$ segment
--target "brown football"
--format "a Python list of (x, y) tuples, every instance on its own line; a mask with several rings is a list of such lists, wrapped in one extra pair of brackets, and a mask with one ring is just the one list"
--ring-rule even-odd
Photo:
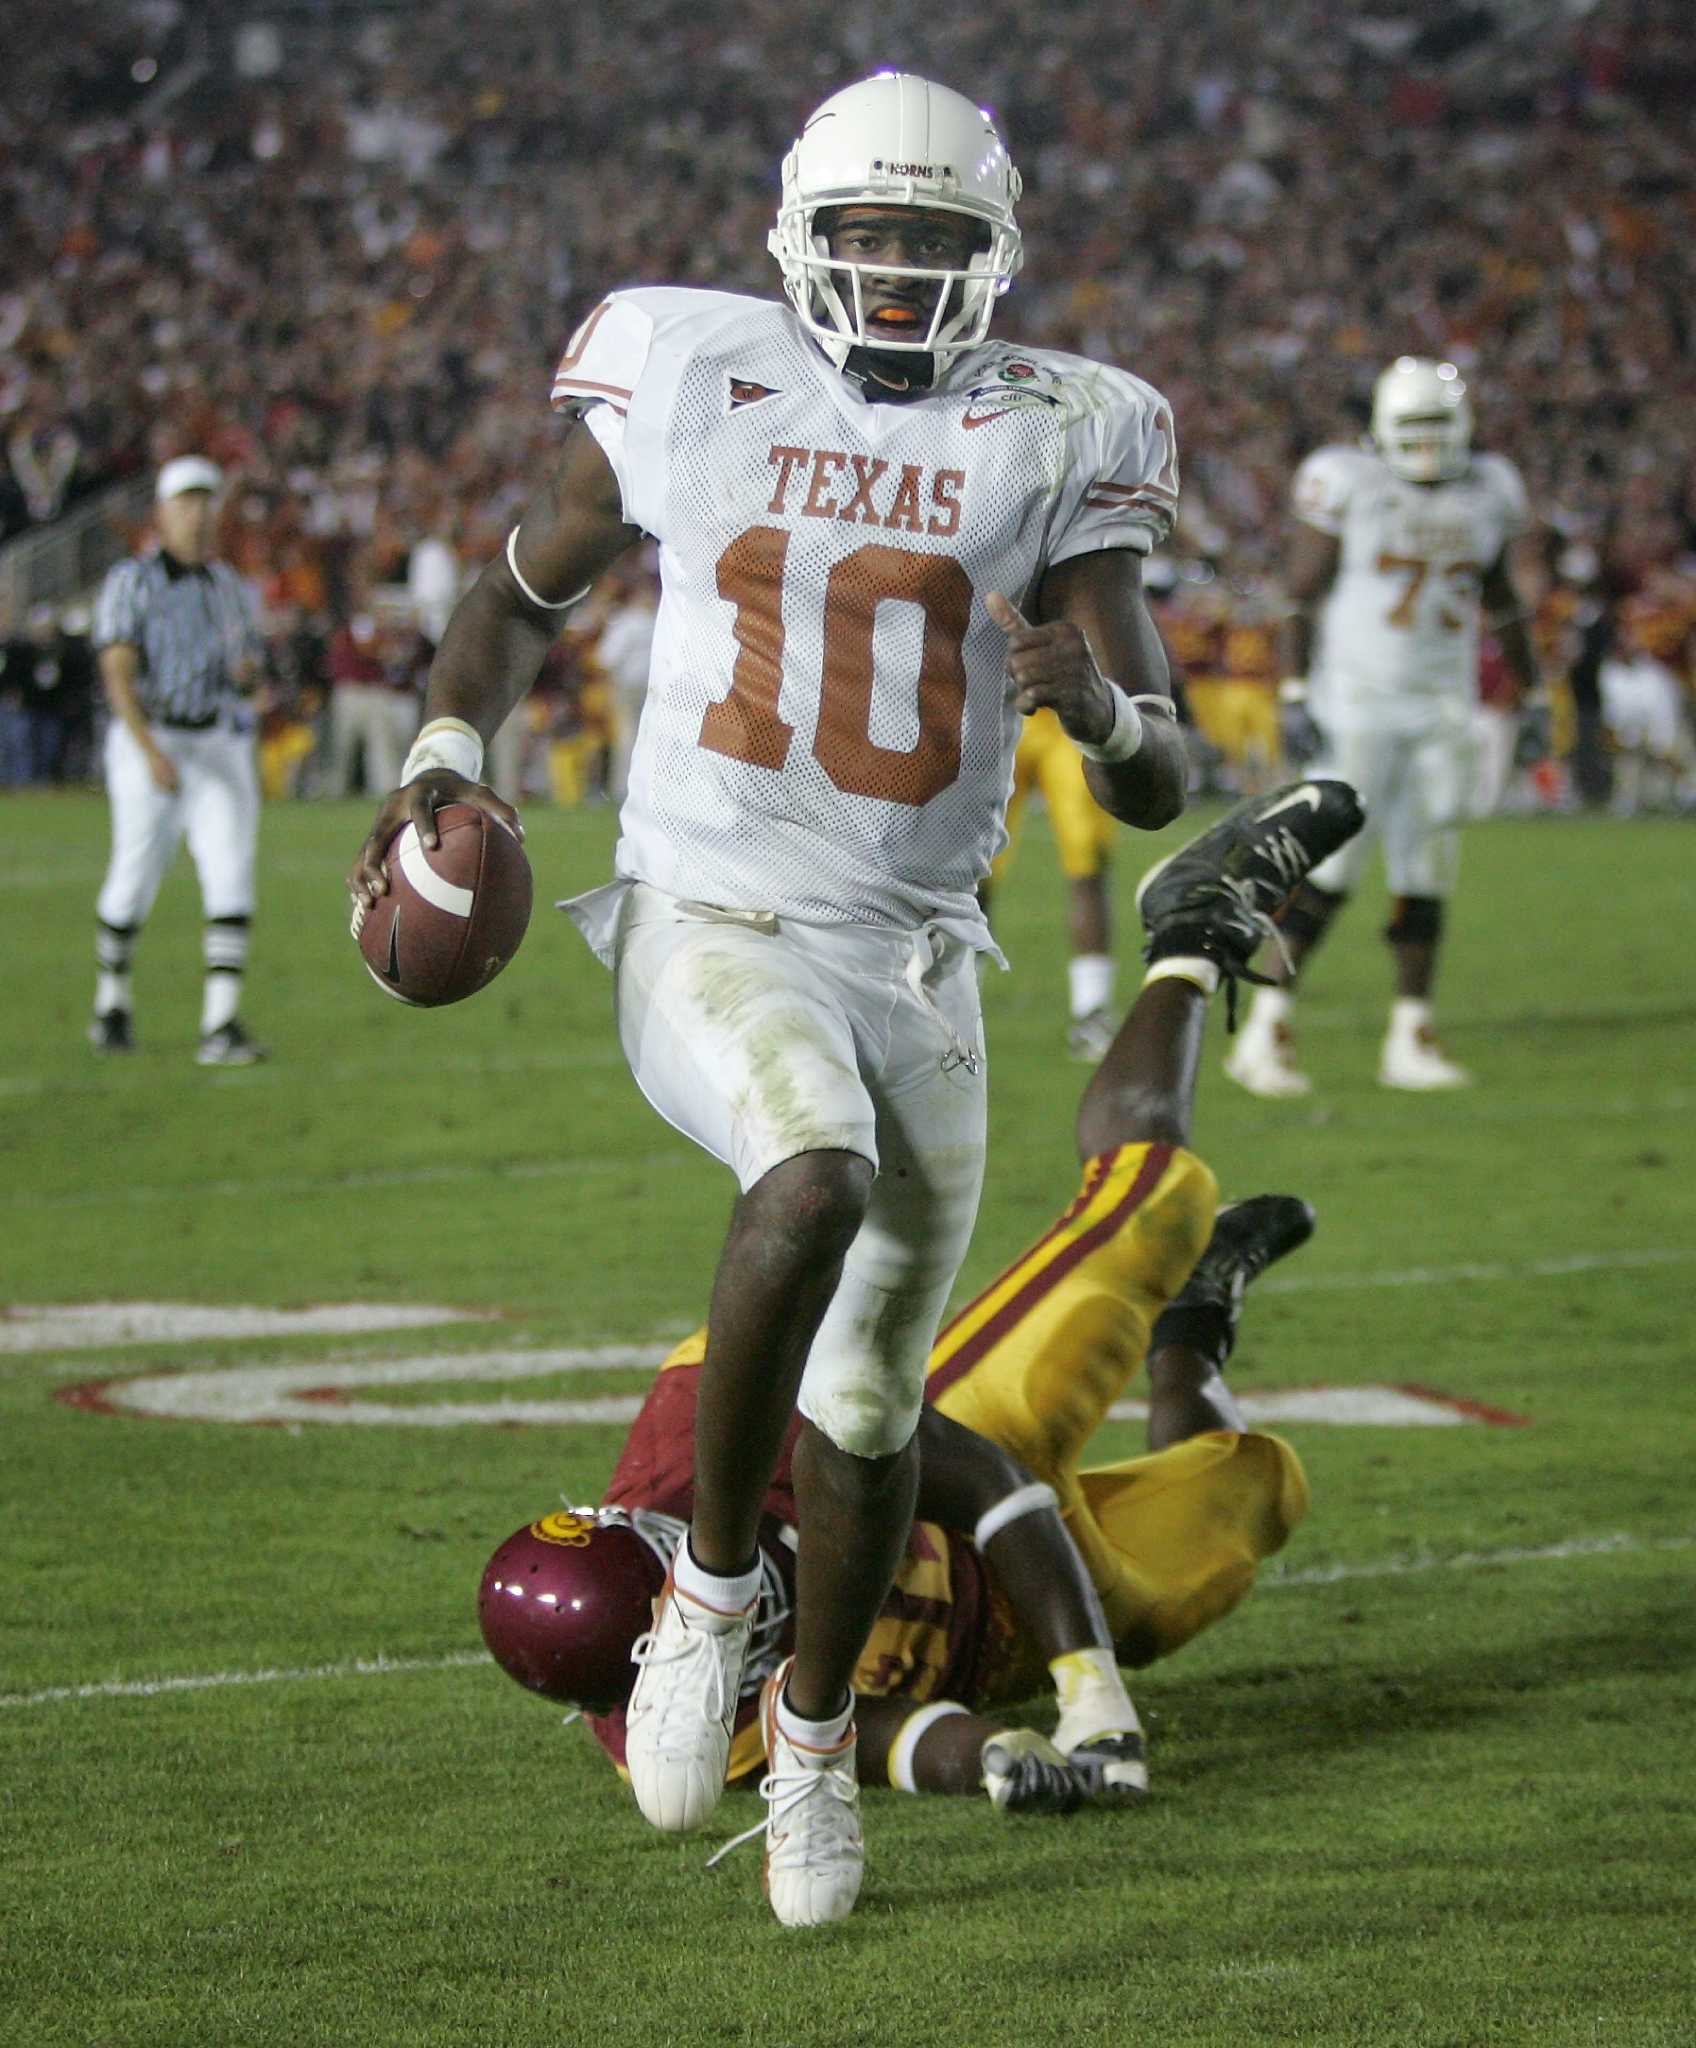
[(439, 845), (426, 851), (410, 822), (395, 835), (384, 858), (390, 887), (353, 925), (370, 977), (389, 995), (412, 1006), (434, 1007), (457, 1002), (485, 987), (509, 963), (523, 939), (532, 911), (533, 885), (530, 867), (518, 838), (486, 813), (468, 804), (449, 804), (436, 814)]

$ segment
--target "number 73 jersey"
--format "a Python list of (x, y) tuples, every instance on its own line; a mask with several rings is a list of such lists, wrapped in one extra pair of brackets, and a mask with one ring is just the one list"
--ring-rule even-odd
[(616, 871), (687, 899), (826, 922), (908, 928), (938, 918), (987, 943), (973, 891), (1000, 845), (1019, 718), (1005, 671), (1005, 637), (983, 605), (992, 590), (1027, 608), (1047, 567), (1090, 550), (1148, 551), (1171, 528), (1178, 475), (1171, 414), (1157, 393), (1130, 375), (1071, 356), (992, 343), (960, 356), (932, 389), (904, 403), (871, 403), (809, 342), (788, 306), (722, 293), (656, 287), (614, 294), (574, 335), (554, 381), (555, 405), (581, 410), (618, 477), (626, 519), (658, 540), (662, 586), (649, 681), (622, 816)]
[(1493, 454), (1475, 454), (1460, 477), (1429, 485), (1400, 480), (1371, 448), (1337, 445), (1318, 449), (1304, 460), (1292, 485), (1295, 516), (1339, 541), (1337, 573), (1318, 614), (1318, 636), (1310, 681), (1314, 713), (1327, 728), (1416, 732), (1466, 717), (1475, 698), (1479, 654), (1480, 582), (1507, 544), (1525, 530), (1529, 517), (1523, 483), (1511, 462)]

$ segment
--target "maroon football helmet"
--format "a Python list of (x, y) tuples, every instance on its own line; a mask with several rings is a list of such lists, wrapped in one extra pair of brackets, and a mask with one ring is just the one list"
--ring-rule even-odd
[(569, 1509), (553, 1512), (515, 1532), (495, 1551), (483, 1573), (478, 1596), (479, 1620), (486, 1645), (497, 1662), (519, 1684), (546, 1697), (600, 1714), (625, 1704), (637, 1673), (629, 1658), (632, 1644), (652, 1626), (652, 1605), (665, 1580), (666, 1562), (618, 1510)]

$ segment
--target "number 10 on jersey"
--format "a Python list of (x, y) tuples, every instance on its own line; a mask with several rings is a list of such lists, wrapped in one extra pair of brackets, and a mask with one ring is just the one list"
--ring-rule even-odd
[[(967, 685), (963, 649), (973, 595), (963, 566), (953, 557), (867, 542), (833, 565), (823, 592), (823, 656), (814, 755), (830, 780), (843, 793), (918, 807), (952, 785), (959, 773)], [(785, 637), (782, 604), (790, 532), (762, 524), (744, 531), (719, 557), (716, 574), (718, 595), (735, 607), (734, 635), (738, 648), (730, 693), (705, 711), (699, 745), (732, 759), (776, 771), (786, 764), (795, 732), (779, 711)], [(916, 690), (918, 741), (911, 752), (883, 747), (871, 739), (877, 607), (888, 600), (918, 605), (925, 624)]]

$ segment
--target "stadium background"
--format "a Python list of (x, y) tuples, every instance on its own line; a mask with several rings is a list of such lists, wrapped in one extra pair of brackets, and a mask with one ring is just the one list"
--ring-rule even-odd
[[(1397, 351), (1452, 356), (1473, 383), (1483, 440), (1521, 465), (1539, 521), (1534, 593), (1542, 652), (1560, 687), (1559, 761), (1521, 801), (1606, 800), (1611, 782), (1597, 671), (1610, 652), (1651, 655), (1677, 681), (1688, 748), (1696, 529), (1696, 231), (1690, 173), (1696, 42), (1680, 0), (1511, 0), (1396, 12), (1315, 0), (1270, 12), (1248, 0), (1184, 8), (1064, 0), (1034, 25), (1003, 0), (893, 25), (876, 7), (640, 0), (617, 9), (505, 0), (472, 31), (452, 0), (385, 6), (306, 0), (260, 9), (24, 0), (4, 101), (0, 278), (0, 536), (37, 536), (0, 556), (0, 638), (82, 623), (88, 575), (145, 520), (146, 478), (172, 453), (209, 452), (233, 477), (220, 542), (264, 594), (272, 650), (266, 766), (273, 791), (328, 789), (325, 703), (335, 677), (416, 689), (442, 617), (441, 580), (471, 574), (499, 543), (559, 439), (544, 394), (562, 339), (609, 286), (656, 278), (767, 292), (777, 162), (808, 108), (832, 85), (887, 60), (967, 81), (1004, 116), (1026, 178), (1027, 270), (998, 316), (1004, 332), (1131, 365), (1173, 399), (1185, 456), (1183, 520), (1156, 572), (1167, 633), (1202, 723), (1227, 737), (1232, 686), (1267, 696), (1277, 681), (1275, 569), (1290, 471), (1310, 447), (1360, 431), (1374, 374)], [(613, 711), (594, 658), (605, 598), (566, 638), (528, 712), (523, 779), (541, 795), (595, 789)], [(87, 773), (91, 671), (72, 634), (63, 699), (7, 688), (7, 779)], [(65, 728), (25, 742), (29, 709)]]
[[(198, 904), (179, 871), (149, 926), (136, 1059), (97, 1066), (82, 1039), (106, 820), (71, 721), (61, 781), (3, 804), (0, 1212), (0, 2044), (542, 2044), (979, 2048), (1115, 2042), (1671, 2048), (1688, 2038), (1693, 1390), (1688, 820), (1614, 817), (1608, 744), (1473, 833), (1444, 985), (1449, 1030), (1481, 1086), (1440, 1102), (1392, 1098), (1371, 1083), (1384, 970), (1370, 917), (1337, 938), (1307, 1005), (1317, 1099), (1263, 1105), (1205, 1073), (1198, 1136), (1229, 1192), (1288, 1185), (1319, 1205), (1320, 1237), (1252, 1303), (1234, 1375), (1244, 1395), (1419, 1384), (1526, 1425), (1287, 1424), (1315, 1480), (1315, 1516), (1246, 1610), (1136, 1688), (1152, 1733), (1156, 1796), (1133, 1822), (1001, 1825), (975, 1805), (868, 1797), (873, 1866), (856, 1919), (801, 1946), (768, 1921), (750, 1865), (645, 1831), (587, 1743), (480, 1661), (470, 1597), (486, 1553), (518, 1521), (605, 1478), (618, 1428), (444, 1426), (500, 1401), (635, 1399), (648, 1350), (698, 1316), (725, 1210), (720, 1176), (654, 1125), (621, 1074), (602, 978), (546, 916), (490, 996), (430, 1018), (400, 1014), (371, 991), (346, 936), (342, 875), (370, 811), (359, 799), (268, 806), (251, 1008), (277, 1057), (246, 1073), (193, 1066)], [(1262, 630), (1287, 474), (1306, 445), (1357, 428), (1373, 371), (1406, 344), (1456, 354), (1479, 392), (1482, 438), (1523, 465), (1540, 518), (1551, 646), (1578, 687), (1636, 615), (1688, 657), (1696, 32), (1675, 5), (1422, 9), (946, 5), (898, 27), (866, 6), (495, 7), (19, 5), (0, 104), (0, 351), (11, 633), (83, 599), (100, 560), (136, 532), (156, 461), (204, 445), (233, 472), (226, 546), (263, 587), (274, 627), (273, 726), (310, 715), (336, 636), (369, 605), (397, 665), (422, 659), (401, 593), (421, 541), (480, 558), (557, 440), (543, 385), (563, 333), (609, 283), (668, 274), (762, 289), (776, 161), (800, 114), (834, 85), (888, 59), (965, 81), (1005, 114), (1029, 181), (1029, 263), (1004, 328), (1126, 360), (1177, 400), (1190, 502), (1167, 615)], [(1038, 832), (997, 908), (1016, 972), (985, 989), (995, 1074), (990, 1188), (963, 1287), (980, 1285), (1068, 1194), (1075, 1067), (1057, 1057), (1064, 950), (1057, 877)], [(272, 1368), (312, 1382), (280, 1428), (102, 1412), (90, 1385), (229, 1386)], [(531, 753), (530, 844), (544, 901), (605, 876), (610, 810), (543, 797), (559, 730)], [(451, 1309), (491, 1321), (315, 1333), (238, 1318), (328, 1303)], [(186, 1305), (232, 1319), (202, 1335), (181, 1311), (83, 1344), (39, 1311), (112, 1302)], [(580, 719), (594, 649), (578, 647), (541, 722)], [(521, 1354), (523, 1384), (490, 1388), (490, 1353)]]

